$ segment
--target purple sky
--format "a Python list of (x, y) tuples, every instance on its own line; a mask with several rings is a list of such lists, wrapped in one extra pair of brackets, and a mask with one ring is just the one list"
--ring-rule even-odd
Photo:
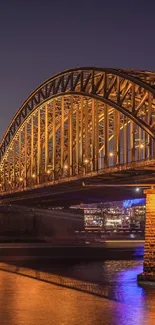
[(29, 94), (41, 83), (55, 73), (60, 72), (66, 69), (81, 66), (93, 66), (123, 68), (131, 68), (155, 71), (155, 4), (153, 0), (86, 0), (81, 1), (69, 0), (26, 0), (1, 0), (0, 7), (0, 114), (0, 137), (2, 137), (4, 131), (10, 122), (16, 111)]

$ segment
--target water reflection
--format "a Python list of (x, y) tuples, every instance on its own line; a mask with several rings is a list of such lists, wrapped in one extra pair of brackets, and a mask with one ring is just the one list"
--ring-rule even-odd
[(142, 272), (142, 268), (139, 264), (137, 267), (129, 268), (123, 270), (117, 273), (115, 279), (115, 283), (113, 283), (113, 288), (112, 286), (113, 293), (118, 295), (119, 297), (119, 301), (120, 301), (127, 304), (131, 306), (134, 306), (136, 301), (136, 306), (142, 306), (145, 304), (146, 298), (145, 300), (146, 293), (144, 289), (142, 287), (138, 286), (136, 279), (137, 275)]
[(103, 261), (87, 262), (75, 263), (71, 262), (67, 264), (65, 263), (54, 263), (49, 262), (43, 263), (32, 262), (28, 264), (26, 263), (24, 266), (32, 268), (36, 270), (42, 271), (63, 276), (67, 276), (71, 278), (98, 284), (98, 286), (102, 287), (107, 293), (107, 298), (118, 301), (131, 306), (134, 306), (136, 300), (136, 306), (139, 307), (151, 308), (155, 307), (155, 294), (153, 295), (155, 292), (153, 288), (143, 288), (137, 284), (137, 275), (142, 272), (143, 266), (143, 260), (137, 260), (129, 261), (121, 260), (115, 261)]
[[(100, 298), (89, 294), (57, 286), (25, 277), (15, 274), (0, 271), (0, 295), (1, 299), (0, 308), (0, 318), (4, 319), (3, 324), (14, 325), (53, 324), (74, 325), (78, 324), (93, 325), (103, 324), (110, 325), (155, 325), (155, 293), (154, 289), (150, 288), (145, 289), (138, 286), (136, 280), (136, 275), (142, 271), (142, 261), (101, 261), (99, 262), (70, 264), (65, 266), (65, 264), (41, 263), (26, 263), (28, 269), (34, 269), (38, 278), (42, 271), (47, 272), (51, 272), (87, 281), (98, 283), (98, 286), (108, 287), (109, 293), (109, 299)], [(22, 265), (18, 265), (19, 270)]]

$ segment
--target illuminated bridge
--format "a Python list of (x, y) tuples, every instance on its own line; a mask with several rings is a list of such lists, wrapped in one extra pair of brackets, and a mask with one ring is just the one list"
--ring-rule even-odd
[[(59, 198), (69, 192), (69, 201), (73, 200), (73, 191), (84, 200), (84, 190), (87, 186), (82, 187), (82, 183), (87, 184), (100, 184), (113, 182), (121, 184), (128, 182), (154, 183), (155, 167), (155, 73), (140, 71), (94, 68), (85, 67), (69, 70), (54, 76), (45, 82), (30, 95), (17, 112), (5, 133), (0, 144), (0, 200), (4, 202), (31, 199), (35, 202), (40, 201), (42, 197), (51, 200), (50, 196), (58, 195)], [(146, 222), (144, 268), (145, 273), (138, 279), (142, 280), (155, 279), (155, 261), (154, 257), (155, 247), (155, 189), (146, 189)], [(100, 187), (96, 187), (94, 193), (98, 196), (103, 193)], [(121, 191), (121, 185), (119, 191), (114, 188), (115, 195)]]
[(36, 89), (26, 100), (17, 112), (7, 129), (1, 141), (0, 148), (0, 193), (3, 198), (10, 197), (16, 194), (16, 198), (27, 193), (31, 193), (31, 197), (45, 194), (45, 188), (55, 189), (59, 193), (62, 188), (65, 193), (68, 188), (80, 186), (84, 181), (95, 182), (122, 182), (128, 180), (145, 180), (154, 181), (155, 155), (155, 73), (143, 71), (112, 69), (106, 69), (90, 67), (84, 67), (65, 71), (52, 77)]

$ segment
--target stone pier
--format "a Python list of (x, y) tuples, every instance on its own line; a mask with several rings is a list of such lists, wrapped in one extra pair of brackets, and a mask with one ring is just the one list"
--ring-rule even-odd
[(145, 282), (151, 283), (155, 285), (155, 189), (148, 189), (143, 192), (146, 194), (146, 216), (145, 237), (144, 256), (143, 273), (139, 274), (138, 277), (138, 282), (144, 283)]

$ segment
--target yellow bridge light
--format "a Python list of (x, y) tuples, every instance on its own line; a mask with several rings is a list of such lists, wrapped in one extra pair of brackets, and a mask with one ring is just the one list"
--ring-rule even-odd
[[(61, 181), (66, 182), (83, 178), (87, 174), (97, 177), (105, 172), (122, 172), (129, 169), (136, 170), (144, 166), (154, 165), (153, 154), (153, 140), (148, 145), (148, 139), (154, 138), (154, 126), (148, 118), (148, 110), (153, 104), (153, 99), (145, 84), (141, 88), (138, 80), (134, 75), (141, 77), (141, 73), (147, 78), (148, 84), (152, 84), (152, 73), (136, 71), (131, 70), (129, 74), (125, 69), (122, 74), (121, 70), (109, 69), (88, 68), (84, 67), (68, 70), (52, 77), (33, 92), (26, 100), (10, 123), (0, 143), (0, 181), (2, 185), (0, 192), (4, 191), (4, 195), (11, 190), (15, 193), (19, 189), (27, 190), (45, 186), (51, 182), (57, 184)], [(131, 106), (140, 97), (137, 107), (137, 114), (128, 110), (128, 105)], [(114, 100), (115, 104), (110, 103), (105, 106), (104, 100), (107, 104), (107, 94), (109, 99)], [(103, 88), (103, 80), (106, 90), (101, 97), (101, 88)], [(72, 89), (72, 93), (68, 94), (68, 89)], [(148, 147), (147, 155), (143, 155)], [(44, 97), (45, 90), (49, 90)]]

